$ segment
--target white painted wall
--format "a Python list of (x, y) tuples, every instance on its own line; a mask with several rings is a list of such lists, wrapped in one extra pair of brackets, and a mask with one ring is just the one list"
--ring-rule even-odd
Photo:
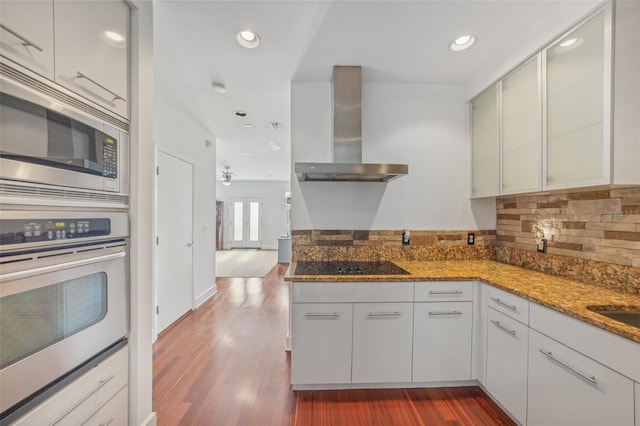
[(217, 182), (217, 200), (224, 202), (224, 248), (228, 250), (232, 234), (230, 224), (231, 212), (231, 200), (237, 198), (262, 198), (262, 249), (277, 249), (278, 238), (288, 232), (287, 225), (287, 210), (284, 204), (284, 193), (290, 190), (290, 182), (286, 181), (235, 181), (229, 186), (224, 186), (221, 182)]
[(156, 416), (152, 409), (152, 372), (153, 302), (153, 228), (150, 219), (153, 213), (153, 157), (154, 151), (152, 135), (153, 89), (153, 3), (141, 0), (131, 0), (131, 90), (130, 94), (131, 110), (131, 202), (130, 211), (131, 233), (130, 262), (130, 305), (131, 311), (129, 341), (129, 424), (151, 426), (156, 425)]
[[(386, 184), (372, 183), (298, 182), (294, 173), (292, 184), (292, 230), (311, 229), (495, 229), (495, 199), (470, 200), (469, 153), (469, 114), (466, 88), (461, 85), (442, 85), (363, 83), (363, 162), (380, 163), (405, 163), (409, 165), (409, 174)], [(332, 128), (330, 83), (292, 83), (292, 162), (332, 162)]]

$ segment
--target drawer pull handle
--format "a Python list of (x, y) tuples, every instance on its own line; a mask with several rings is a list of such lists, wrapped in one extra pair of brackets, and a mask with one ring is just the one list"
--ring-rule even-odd
[(498, 321), (490, 320), (495, 326), (509, 333), (514, 336), (517, 334), (515, 330), (512, 330), (505, 327)]
[(109, 382), (116, 377), (112, 374), (107, 378), (99, 381), (97, 386), (94, 388), (86, 395), (78, 401), (70, 408), (50, 424), (52, 426), (58, 423), (65, 417), (85, 401), (97, 392)]
[(307, 312), (305, 315), (305, 317), (333, 317), (331, 318), (339, 317), (340, 315), (340, 313), (335, 312), (331, 313), (311, 312)]
[(11, 34), (22, 41), (23, 46), (28, 47), (32, 47), (41, 52), (43, 52), (43, 49), (41, 47), (30, 41), (18, 33), (4, 25), (0, 23), (0, 28)]
[(401, 312), (394, 311), (396, 312), (369, 312), (367, 313), (367, 317), (397, 317), (402, 316)]
[(462, 312), (458, 311), (431, 311), (427, 313), (430, 316), (434, 316), (453, 315), (462, 315)]
[(517, 312), (517, 306), (513, 305), (510, 305), (504, 302), (498, 298), (491, 298), (494, 302), (500, 305)]
[(126, 99), (120, 96), (103, 85), (92, 79), (79, 71), (77, 71), (77, 77), (81, 79), (85, 79), (100, 88), (106, 91), (110, 94), (114, 96), (112, 102), (115, 102), (117, 100), (121, 100), (125, 102), (126, 102)]
[(428, 294), (433, 295), (454, 295), (463, 294), (463, 292), (458, 290), (430, 290), (428, 293)]
[(113, 422), (114, 418), (112, 416), (107, 422), (103, 423), (102, 423), (98, 426), (107, 426), (111, 424)]
[(539, 352), (540, 352), (550, 359), (569, 370), (575, 374), (596, 385), (596, 380), (595, 376), (592, 376), (585, 374), (557, 358), (550, 352), (545, 351), (539, 348)]

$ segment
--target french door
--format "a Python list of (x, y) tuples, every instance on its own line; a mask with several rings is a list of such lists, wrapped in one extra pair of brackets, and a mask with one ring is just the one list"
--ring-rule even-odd
[(231, 203), (231, 213), (230, 217), (231, 231), (231, 248), (261, 248), (261, 221), (262, 223), (261, 213), (262, 203), (260, 199), (233, 199)]

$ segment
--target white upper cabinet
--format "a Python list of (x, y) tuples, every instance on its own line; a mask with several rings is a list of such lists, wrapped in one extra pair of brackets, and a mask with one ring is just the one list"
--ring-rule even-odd
[(45, 1), (33, 1), (1, 0), (0, 5), (0, 53), (11, 60), (43, 76), (53, 80), (54, 76), (54, 57), (53, 0)]
[(57, 82), (93, 102), (123, 117), (128, 117), (128, 59), (129, 29), (129, 7), (122, 1), (55, 1), (55, 43), (56, 65), (55, 78)]
[(472, 173), (472, 188), (471, 193), (472, 197), (498, 196), (499, 184), (498, 116), (497, 91), (497, 84), (487, 89), (471, 101), (472, 131), (471, 165)]
[(502, 194), (541, 190), (541, 116), (540, 55), (537, 55), (502, 80), (501, 85), (501, 129), (501, 151), (502, 169), (501, 190)]
[(606, 31), (605, 11), (604, 10), (580, 26), (562, 37), (544, 51), (546, 70), (546, 178), (545, 187), (549, 188), (609, 183), (610, 133), (610, 31)]

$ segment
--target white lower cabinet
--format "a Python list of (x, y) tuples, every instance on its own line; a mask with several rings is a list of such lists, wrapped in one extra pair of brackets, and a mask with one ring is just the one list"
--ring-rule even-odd
[(414, 307), (413, 382), (471, 380), (472, 313), (473, 315), (472, 302), (433, 302), (431, 303), (416, 303)]
[(351, 383), (352, 333), (353, 303), (318, 304), (314, 303), (294, 303), (292, 316), (291, 384), (306, 384)]
[(128, 423), (128, 386), (126, 386), (121, 390), (88, 420), (82, 426), (126, 426)]
[(126, 346), (109, 357), (22, 417), (17, 420), (13, 425), (27, 426), (58, 425), (83, 425), (95, 416), (98, 412), (102, 413), (101, 417), (111, 414), (106, 418), (121, 419), (123, 411), (125, 415), (123, 422), (110, 421), (112, 426), (127, 425), (128, 397), (121, 401), (122, 397), (118, 399), (119, 403), (110, 405), (110, 401), (123, 390), (126, 396), (126, 388), (128, 381), (128, 347)]
[(529, 374), (528, 391), (529, 395), (528, 416), (528, 425), (561, 426), (578, 425), (582, 426), (589, 425), (628, 426), (634, 424), (634, 385), (631, 380), (579, 353), (531, 329), (529, 349)]
[(634, 390), (635, 398), (635, 426), (640, 426), (640, 383), (636, 383), (634, 384), (635, 392)]
[(527, 407), (527, 367), (528, 345), (528, 326), (521, 323), (489, 307), (488, 317), (486, 381), (485, 387), (500, 404), (517, 420), (522, 424), (526, 423)]
[(352, 382), (355, 383), (411, 382), (412, 359), (413, 303), (355, 303), (354, 308), (353, 339)]

